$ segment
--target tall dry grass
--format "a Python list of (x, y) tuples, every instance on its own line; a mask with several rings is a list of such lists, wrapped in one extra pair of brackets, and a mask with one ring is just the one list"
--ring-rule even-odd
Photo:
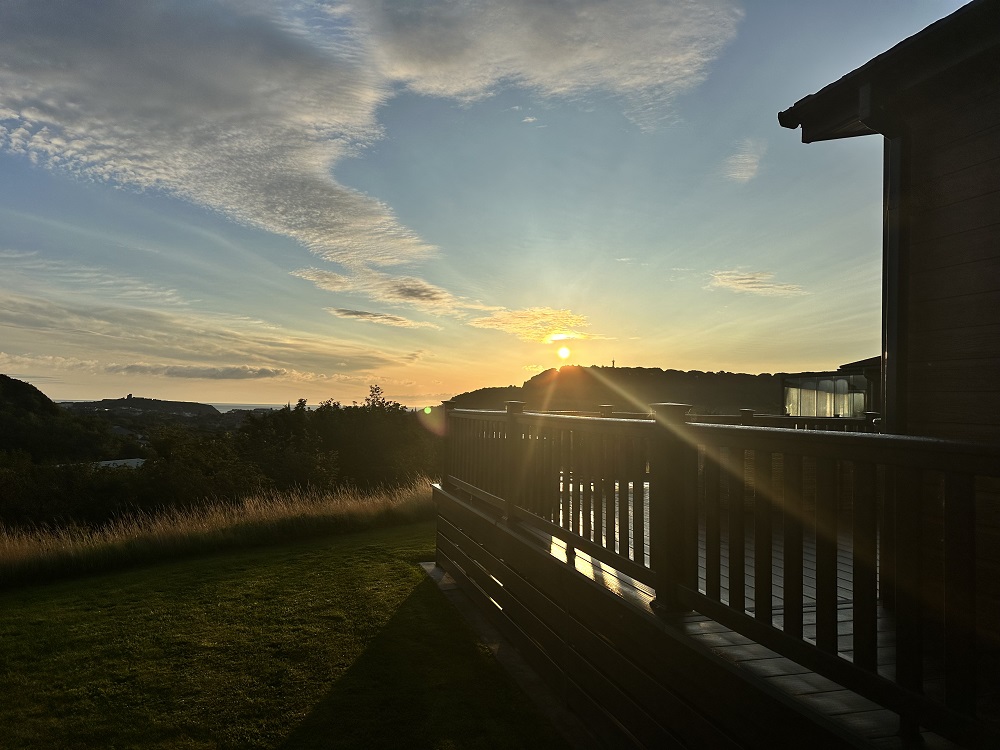
[(274, 492), (256, 494), (234, 502), (219, 501), (195, 507), (126, 515), (98, 528), (74, 525), (13, 530), (0, 525), (0, 588), (127, 568), (139, 564), (229, 549), (258, 546), (431, 518), (433, 514), (430, 480), (422, 478), (405, 487), (371, 492), (346, 489), (333, 492), (318, 492), (306, 489), (280, 493)]

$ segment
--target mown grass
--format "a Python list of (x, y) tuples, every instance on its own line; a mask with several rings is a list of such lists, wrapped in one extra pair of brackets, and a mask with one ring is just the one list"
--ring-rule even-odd
[(511, 682), (416, 563), (434, 557), (433, 523), (420, 523), (168, 562), (80, 580), (17, 588), (0, 594), (0, 747), (9, 748), (429, 748), (566, 747)]
[(236, 502), (217, 502), (151, 514), (135, 513), (96, 528), (73, 524), (29, 529), (9, 529), (0, 524), (0, 589), (26, 584), (128, 568), (137, 564), (309, 538), (431, 518), (433, 513), (429, 479), (422, 478), (405, 487), (367, 493), (349, 489), (333, 492), (300, 491), (256, 494)]

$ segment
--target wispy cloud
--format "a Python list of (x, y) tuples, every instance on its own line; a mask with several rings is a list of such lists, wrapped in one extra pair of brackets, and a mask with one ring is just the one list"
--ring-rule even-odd
[(767, 150), (767, 143), (758, 139), (746, 138), (740, 142), (736, 152), (727, 158), (725, 165), (725, 176), (734, 181), (742, 183), (748, 182), (756, 176), (759, 170), (761, 161)]
[(349, 275), (318, 268), (296, 270), (293, 275), (310, 281), (320, 288), (331, 292), (361, 294), (384, 303), (410, 306), (439, 314), (454, 314), (475, 304), (463, 300), (444, 289), (419, 278), (410, 276), (395, 276), (363, 268), (355, 268), (353, 273)]
[(0, 291), (0, 323), (7, 350), (39, 354), (60, 349), (101, 351), (105, 359), (119, 358), (131, 361), (174, 361), (226, 367), (233, 363), (250, 363), (254, 366), (280, 368), (305, 367), (318, 372), (355, 372), (369, 370), (403, 361), (396, 352), (379, 351), (362, 344), (284, 330), (263, 321), (235, 316), (178, 310), (151, 310), (111, 303), (92, 303), (86, 300), (64, 299), (58, 301)]
[(347, 382), (361, 382), (370, 378), (371, 374), (325, 374), (301, 371), (289, 368), (243, 365), (215, 366), (143, 362), (121, 363), (102, 363), (97, 360), (89, 360), (33, 354), (17, 355), (0, 351), (0, 369), (9, 370), (13, 368), (29, 369), (34, 368), (48, 372), (71, 371), (82, 371), (94, 374), (103, 374), (133, 376), (150, 376), (183, 379), (230, 380), (281, 379), (309, 382), (324, 381)]
[(183, 365), (171, 365), (140, 363), (130, 364), (110, 364), (103, 369), (107, 372), (113, 374), (136, 375), (152, 375), (173, 378), (198, 379), (235, 380), (284, 378), (292, 374), (290, 370), (283, 368), (255, 367), (246, 365), (222, 367), (214, 367)]
[(585, 339), (591, 337), (581, 330), (589, 326), (588, 318), (568, 310), (543, 307), (537, 307), (521, 310), (504, 310), (495, 312), (488, 316), (470, 320), (469, 325), (479, 328), (499, 330), (516, 336), (525, 341), (548, 343), (558, 340), (571, 339)]
[[(308, 268), (297, 274), (330, 291), (363, 294), (382, 303), (413, 306), (434, 314), (462, 316), (473, 310), (489, 310), (415, 276), (390, 274), (392, 267), (411, 268), (439, 251), (399, 221), (390, 206), (337, 182), (333, 171), (342, 158), (359, 153), (382, 136), (376, 113), (398, 89), (464, 101), (486, 98), (504, 87), (522, 87), (539, 96), (572, 99), (594, 91), (617, 97), (628, 116), (643, 129), (671, 118), (674, 98), (705, 80), (709, 64), (735, 35), (742, 13), (735, 0), (624, 0), (612, 4), (602, 0), (473, 0), (467, 3), (389, 3), (367, 0), (350, 3), (207, 0), (108, 0), (97, 3), (53, 3), (11, 0), (5, 4), (0, 32), (0, 150), (24, 155), (41, 166), (136, 189), (163, 192), (221, 213), (231, 220), (296, 240), (322, 259), (338, 265), (339, 272)], [(61, 273), (114, 291), (115, 296), (180, 304), (177, 292), (136, 282), (118, 286), (99, 271), (62, 269)], [(529, 330), (516, 318), (486, 317), (473, 324), (488, 328)], [(90, 325), (72, 314), (63, 324)]]
[(326, 308), (328, 312), (338, 317), (375, 323), (396, 327), (411, 328), (428, 328), (440, 331), (440, 326), (429, 322), (415, 321), (393, 314), (338, 308)]
[(533, 123), (537, 121), (537, 117), (529, 116), (522, 119), (522, 123)]
[(476, 0), (464, 3), (389, 3), (372, 1), (355, 3), (361, 24), (377, 42), (372, 50), (385, 77), (403, 82), (414, 92), (469, 100), (488, 96), (505, 84), (521, 85), (549, 97), (573, 97), (588, 91), (604, 91), (620, 98), (628, 115), (642, 126), (651, 127), (670, 114), (670, 104), (677, 95), (697, 85), (706, 77), (708, 65), (734, 36), (743, 12), (731, 0), (705, 0), (696, 4), (682, 0), (623, 0), (612, 4), (603, 0), (584, 0), (570, 4), (557, 0)]
[(8, 3), (0, 31), (0, 102), (5, 118), (0, 127), (0, 146), (47, 166), (145, 189), (163, 190), (222, 212), (233, 219), (294, 238), (321, 256), (336, 261), (357, 259), (361, 253), (369, 264), (388, 265), (428, 257), (434, 250), (398, 223), (387, 206), (334, 182), (329, 170), (340, 157), (380, 135), (374, 112), (388, 94), (388, 82), (365, 58), (367, 45), (355, 37), (349, 24), (335, 33), (329, 24), (307, 24), (293, 15), (294, 5), (255, 3), (240, 6), (221, 0), (193, 4), (167, 1), (111, 0), (95, 4)]
[(712, 272), (710, 281), (706, 289), (724, 289), (736, 292), (767, 296), (794, 296), (808, 294), (800, 285), (782, 283), (776, 283), (772, 280), (775, 276), (774, 272), (758, 271), (729, 270)]
[(104, 300), (112, 299), (163, 306), (185, 306), (189, 303), (184, 300), (178, 290), (157, 285), (127, 275), (63, 260), (46, 258), (35, 252), (9, 251), (0, 251), (8, 279), (15, 275), (19, 284), (34, 285), (42, 278), (46, 287), (60, 288), (60, 294), (98, 297)]

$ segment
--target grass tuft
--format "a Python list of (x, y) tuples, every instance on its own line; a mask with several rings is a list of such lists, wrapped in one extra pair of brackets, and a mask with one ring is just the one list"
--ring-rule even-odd
[(218, 501), (207, 505), (126, 515), (98, 528), (74, 524), (62, 526), (12, 530), (0, 524), (0, 589), (16, 586), (129, 568), (140, 564), (310, 538), (429, 519), (434, 515), (429, 479), (422, 478), (405, 487), (364, 493), (350, 488), (328, 493), (305, 489), (286, 492), (262, 492), (235, 502)]

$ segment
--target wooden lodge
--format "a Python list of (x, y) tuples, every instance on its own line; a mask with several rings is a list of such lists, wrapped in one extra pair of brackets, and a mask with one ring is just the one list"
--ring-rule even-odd
[(434, 490), (437, 507), (437, 563), (488, 616), (588, 729), (599, 747), (692, 748), (999, 748), (1000, 731), (1000, 458), (1000, 0), (976, 0), (780, 114), (781, 125), (801, 128), (805, 142), (880, 133), (886, 142), (882, 383), (883, 419), (742, 415), (728, 419), (691, 417), (683, 404), (654, 404), (644, 419), (603, 408), (591, 416), (526, 412), (519, 401), (497, 411), (447, 409), (447, 447), (442, 481)]

